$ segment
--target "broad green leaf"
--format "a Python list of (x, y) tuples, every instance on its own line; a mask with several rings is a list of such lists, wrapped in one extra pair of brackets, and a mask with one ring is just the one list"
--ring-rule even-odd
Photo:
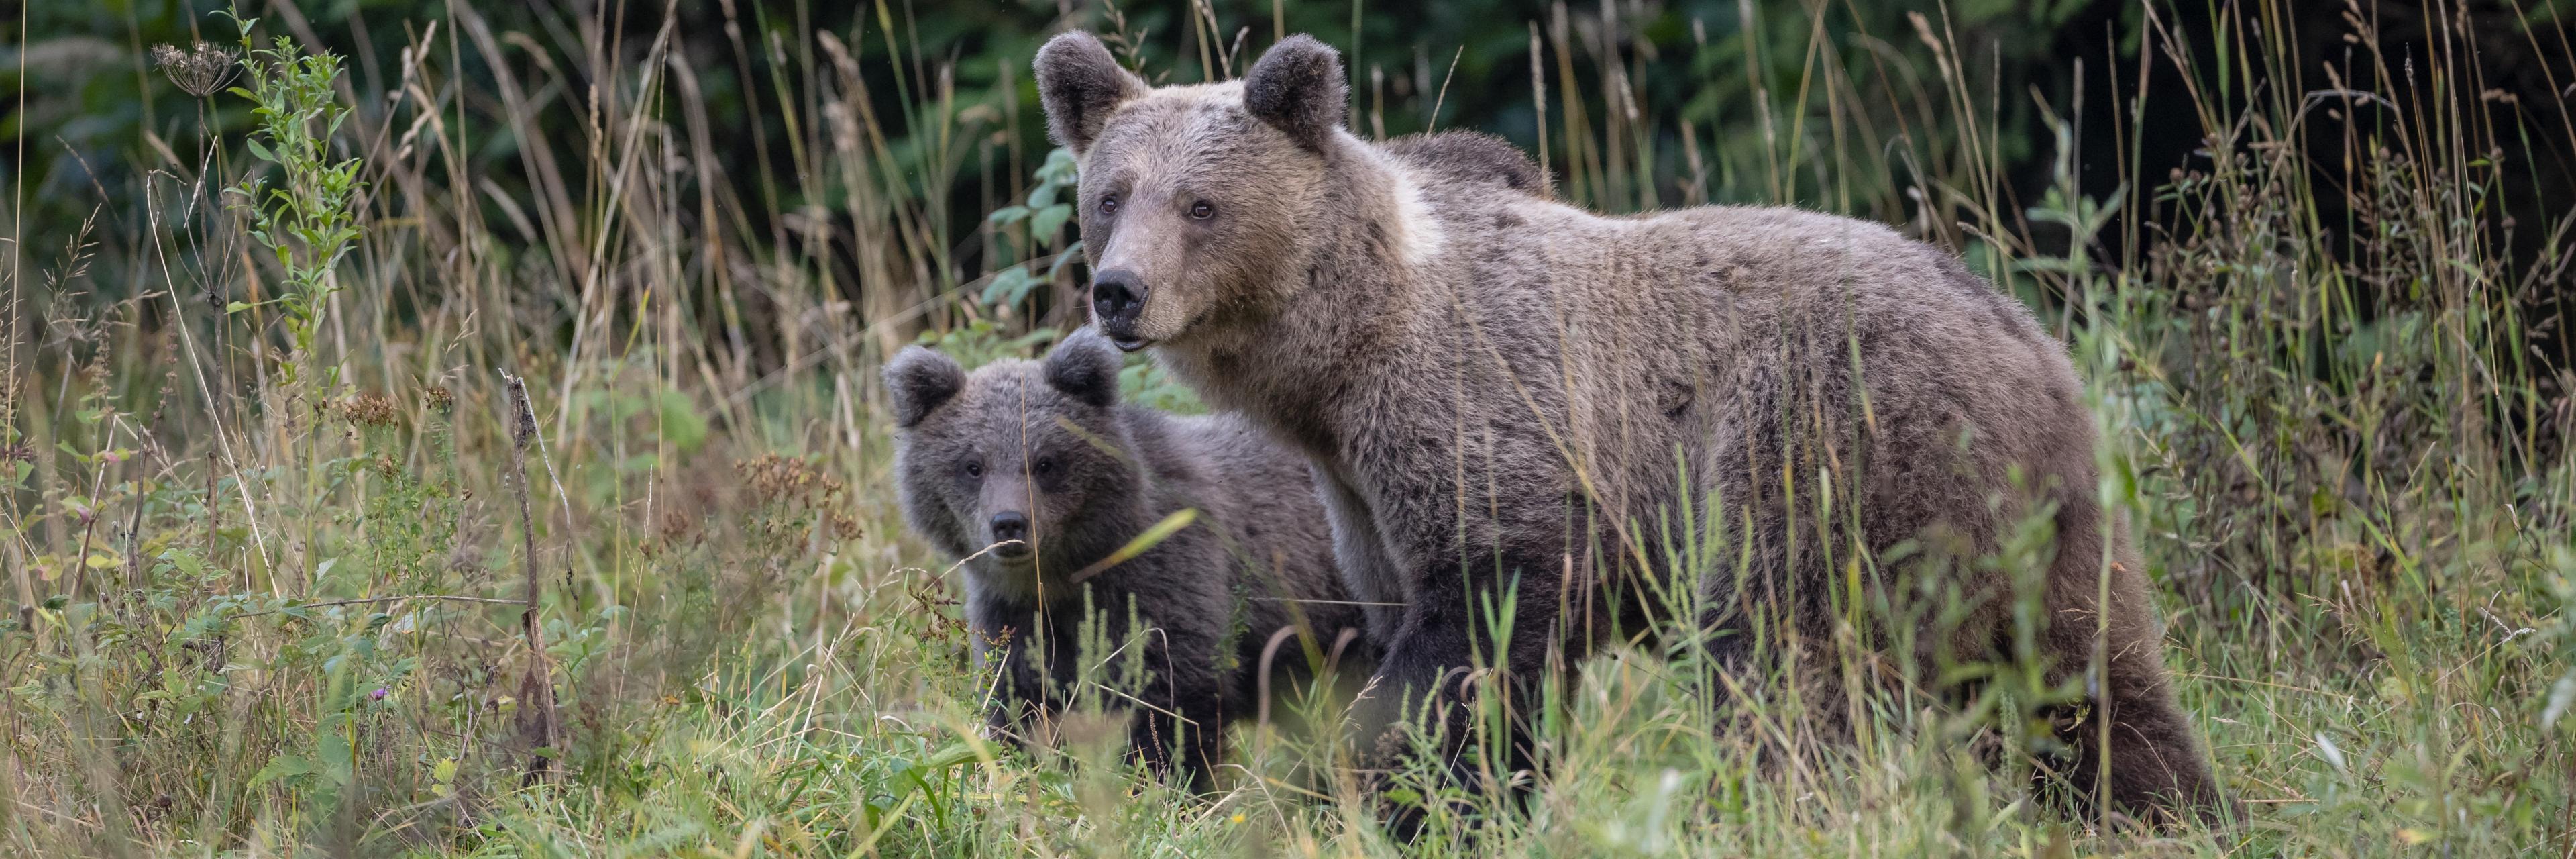
[(1056, 259), (1050, 266), (1046, 278), (1051, 279), (1063, 270), (1067, 265), (1080, 258), (1083, 245), (1082, 240), (1076, 239), (1066, 244), (1060, 251)]
[(989, 305), (1013, 303), (1026, 294), (1036, 279), (1023, 267), (1015, 266), (997, 273), (979, 296), (982, 302)]
[(249, 780), (248, 786), (255, 787), (280, 778), (288, 778), (314, 774), (318, 770), (309, 760), (293, 755), (281, 755), (273, 760)]
[(1071, 217), (1073, 208), (1069, 205), (1059, 204), (1046, 207), (1037, 211), (1030, 221), (1031, 235), (1041, 241), (1052, 242), (1058, 231)]

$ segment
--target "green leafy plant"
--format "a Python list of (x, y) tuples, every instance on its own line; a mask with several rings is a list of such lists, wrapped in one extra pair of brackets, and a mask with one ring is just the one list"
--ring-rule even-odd
[[(272, 252), (287, 281), (279, 296), (260, 302), (231, 301), (226, 311), (235, 314), (263, 304), (275, 304), (282, 313), (296, 359), (307, 360), (329, 295), (342, 288), (333, 272), (360, 236), (356, 207), (365, 185), (359, 178), (362, 161), (356, 156), (332, 160), (331, 140), (348, 117), (348, 109), (339, 103), (333, 86), (340, 74), (340, 58), (326, 51), (306, 54), (289, 36), (277, 36), (270, 48), (258, 48), (249, 34), (258, 21), (226, 12), (240, 26), (247, 86), (227, 90), (252, 102), (256, 128), (245, 144), (252, 156), (277, 167), (276, 178), (254, 172), (226, 191), (235, 205), (249, 212), (251, 238)], [(300, 378), (295, 360), (288, 361), (283, 370), (289, 383)], [(337, 382), (335, 370), (322, 370), (325, 389)]]
[[(1037, 183), (1029, 192), (1025, 204), (1008, 206), (993, 211), (986, 220), (997, 228), (1025, 222), (1032, 239), (1056, 252), (1051, 259), (1043, 258), (997, 270), (978, 297), (989, 306), (1011, 306), (1022, 302), (1038, 285), (1053, 281), (1071, 261), (1079, 258), (1083, 243), (1078, 238), (1066, 242), (1061, 236), (1064, 227), (1072, 221), (1073, 207), (1069, 197), (1077, 183), (1078, 164), (1069, 149), (1059, 147), (1051, 151), (1035, 175)], [(1045, 263), (1044, 274), (1037, 273), (1039, 263)]]

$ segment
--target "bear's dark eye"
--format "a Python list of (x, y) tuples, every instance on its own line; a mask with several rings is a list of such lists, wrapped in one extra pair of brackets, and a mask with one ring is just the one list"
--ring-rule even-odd
[(1205, 220), (1212, 217), (1215, 210), (1211, 203), (1204, 201), (1198, 201), (1191, 207), (1190, 216), (1196, 219)]
[(1054, 459), (1050, 457), (1043, 457), (1036, 460), (1033, 466), (1034, 474), (1042, 476), (1051, 475), (1057, 466)]
[(1099, 209), (1102, 214), (1112, 214), (1117, 210), (1119, 201), (1115, 194), (1110, 194), (1102, 197), (1099, 203)]
[(964, 472), (971, 478), (979, 478), (983, 476), (984, 468), (980, 462), (968, 461), (964, 466)]

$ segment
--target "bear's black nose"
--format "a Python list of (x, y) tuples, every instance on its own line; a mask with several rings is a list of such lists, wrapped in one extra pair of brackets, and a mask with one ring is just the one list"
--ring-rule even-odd
[(1010, 541), (1014, 540), (1025, 541), (1028, 535), (1028, 521), (1025, 515), (1019, 512), (1012, 511), (996, 514), (990, 521), (992, 539), (996, 542)]
[(1114, 328), (1133, 322), (1141, 311), (1147, 296), (1147, 288), (1141, 278), (1132, 271), (1116, 269), (1098, 273), (1093, 280), (1092, 306), (1097, 320)]

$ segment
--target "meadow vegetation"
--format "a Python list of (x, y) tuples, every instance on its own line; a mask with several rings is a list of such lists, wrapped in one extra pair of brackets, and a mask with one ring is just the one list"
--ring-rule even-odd
[[(968, 364), (1037, 352), (1081, 318), (1070, 157), (1040, 144), (1025, 51), (973, 72), (992, 87), (965, 93), (937, 4), (873, 4), (845, 31), (749, 2), (721, 5), (722, 55), (657, 7), (558, 10), (533, 37), (460, 2), (375, 26), (405, 45), (380, 74), (352, 75), (294, 3), (195, 20), (202, 37), (127, 68), (160, 106), (131, 152), (133, 182), (30, 200), (28, 116), (16, 116), (0, 377), (0, 850), (14, 855), (1385, 855), (1399, 853), (1335, 737), (1244, 725), (1226, 791), (1186, 798), (1119, 762), (1121, 731), (1077, 713), (1060, 748), (1011, 749), (980, 730), (992, 678), (973, 669), (948, 562), (902, 530), (876, 368), (902, 344), (931, 342)], [(1473, 796), (1434, 815), (1422, 855), (2295, 854), (2565, 855), (2576, 848), (2576, 463), (2564, 300), (2576, 275), (2569, 110), (2516, 95), (2576, 87), (2567, 3), (2435, 4), (2397, 41), (2372, 3), (2341, 4), (2332, 55), (2300, 54), (2307, 3), (2150, 1), (2103, 34), (2127, 58), (2063, 100), (2002, 88), (2003, 62), (1953, 15), (1824, 2), (1554, 5), (1475, 47), (1527, 70), (1509, 133), (1549, 167), (1562, 197), (1615, 213), (1707, 202), (1786, 203), (1875, 218), (1952, 249), (2032, 307), (2075, 354), (2104, 433), (2102, 497), (2132, 522), (2159, 588), (2172, 666), (2246, 818), (2235, 827), (2147, 833), (2055, 813), (2032, 785), (2040, 705), (2069, 698), (2027, 663), (1937, 667), (1984, 679), (1971, 699), (1895, 696), (1872, 702), (1852, 744), (1817, 744), (1793, 689), (1720, 671), (1682, 646), (1608, 652), (1531, 714), (1544, 741), (1524, 808)], [(1280, 6), (1190, 2), (1150, 10), (1076, 4), (1061, 23), (1100, 30), (1144, 72), (1173, 81), (1238, 75), (1290, 20)], [(1374, 137), (1449, 126), (1451, 47), (1341, 43), (1356, 71), (1353, 130)], [(1710, 568), (1732, 559), (1723, 527), (1687, 525), (1658, 548)], [(1133, 400), (1190, 411), (1190, 394), (1138, 358), (1122, 377)], [(2536, 89), (2487, 82), (2472, 57), (2506, 47), (2538, 57)], [(2050, 536), (2034, 528), (1985, 563), (2036, 570)], [(2174, 159), (2145, 142), (2182, 117), (2199, 146)], [(1848, 592), (1854, 637), (1894, 607)], [(1380, 14), (1357, 3), (1296, 12), (1325, 22)], [(22, 23), (16, 65), (51, 61)], [(1393, 794), (1418, 801), (1441, 784), (1415, 772)], [(708, 107), (719, 70), (733, 110)]]

